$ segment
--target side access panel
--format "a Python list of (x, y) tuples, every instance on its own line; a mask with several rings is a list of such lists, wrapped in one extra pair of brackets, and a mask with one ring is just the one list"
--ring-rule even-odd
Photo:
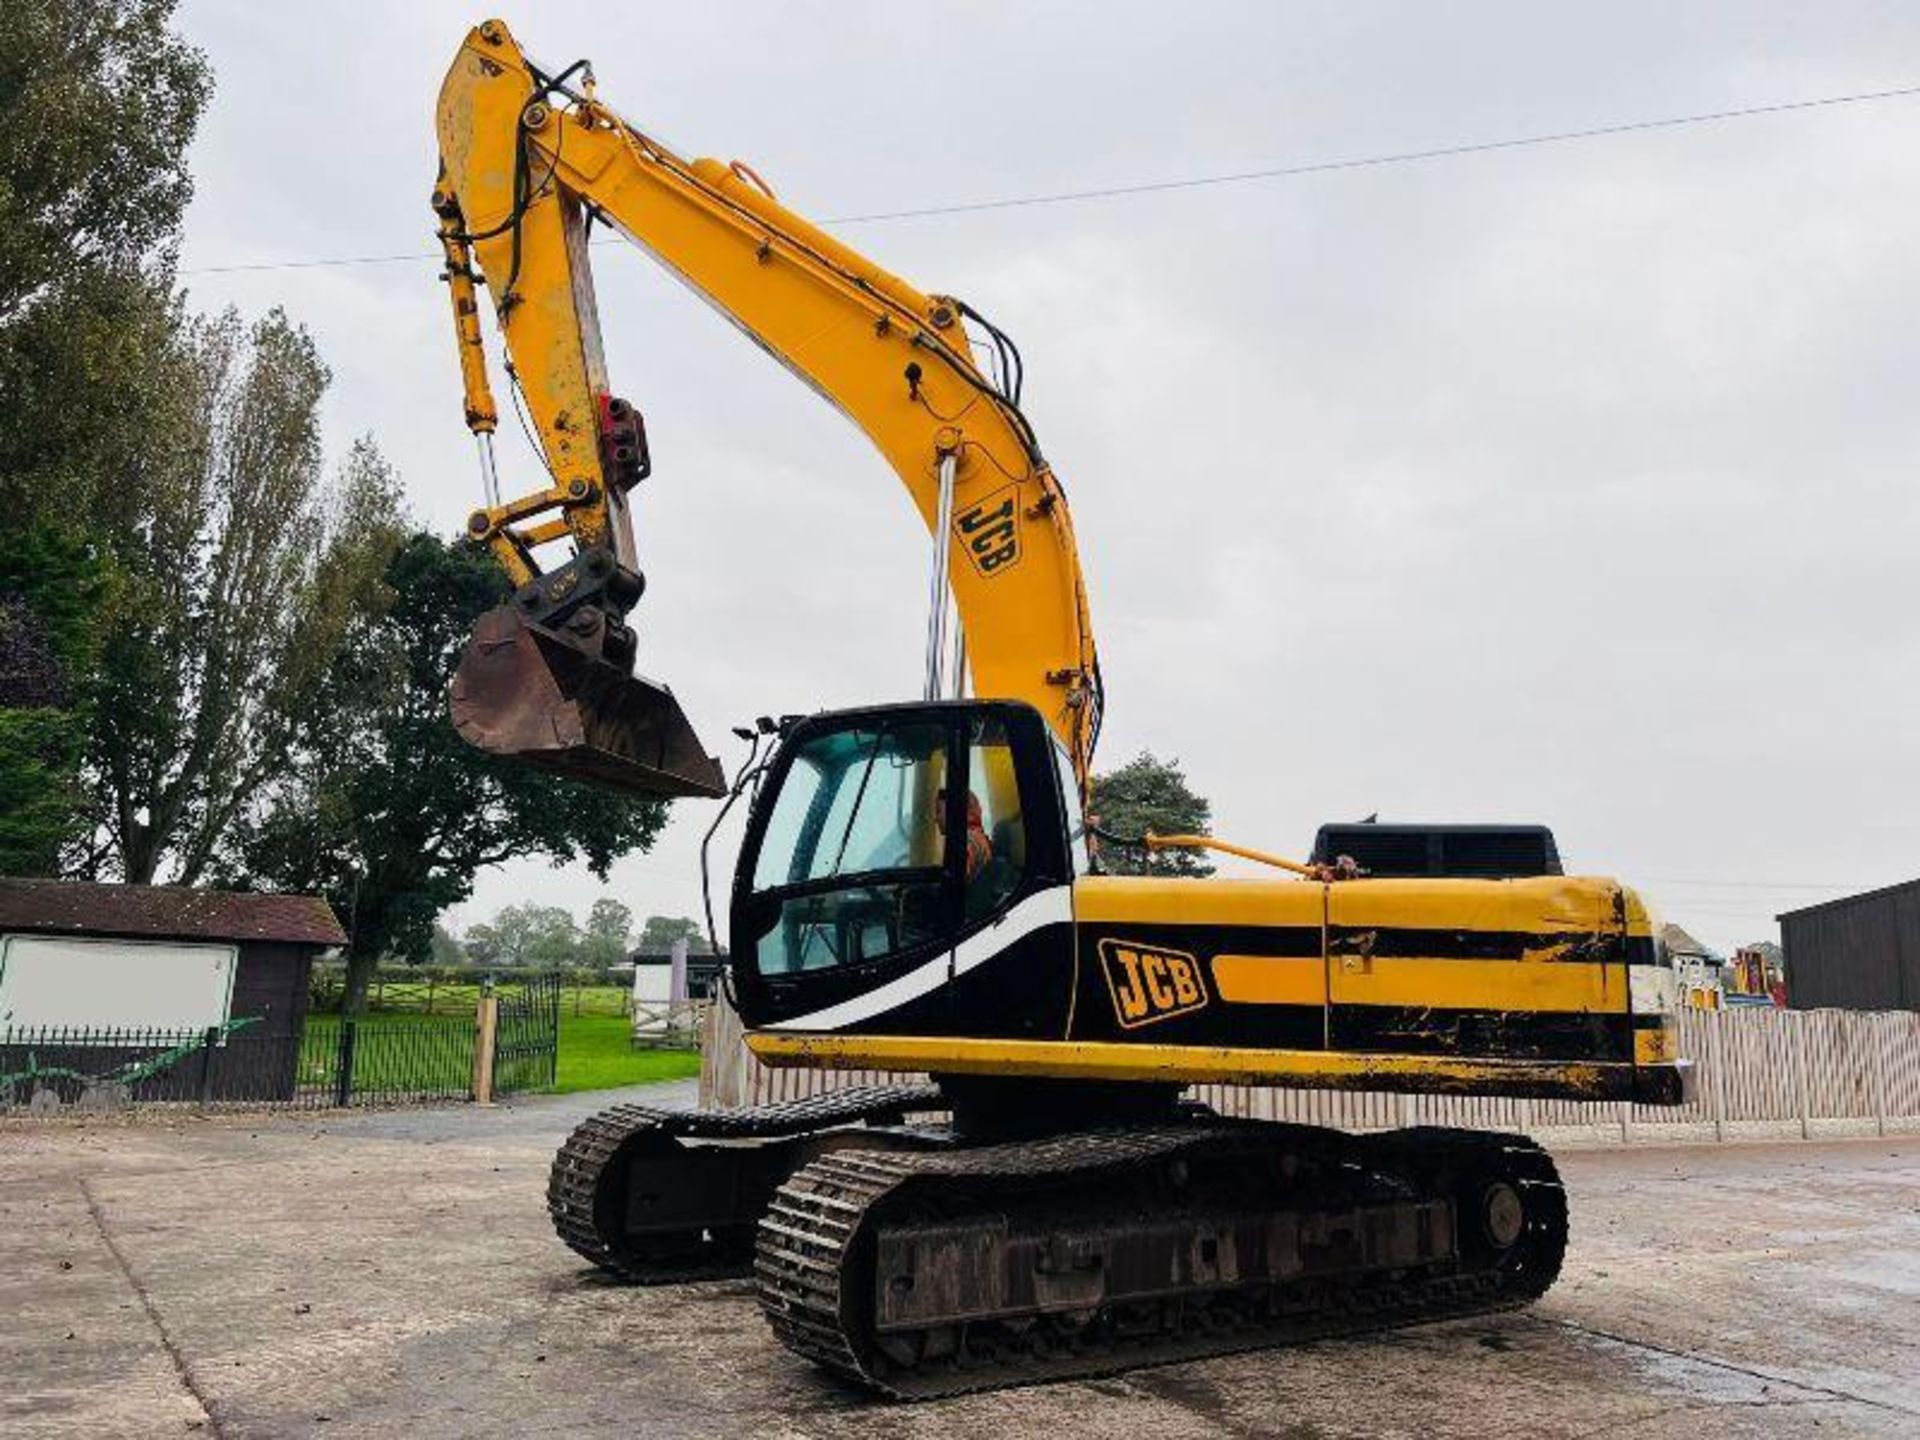
[(1379, 879), (1328, 886), (1328, 951), (1331, 1046), (1342, 1051), (1552, 1061), (1632, 1061), (1634, 1054), (1619, 887), (1611, 881), (1558, 877), (1514, 880)]

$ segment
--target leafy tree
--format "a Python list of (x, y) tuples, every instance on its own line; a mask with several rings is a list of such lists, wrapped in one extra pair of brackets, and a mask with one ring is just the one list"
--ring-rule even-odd
[(477, 956), (485, 956), (481, 963), (492, 966), (554, 968), (577, 964), (582, 936), (572, 914), (563, 908), (532, 905), (511, 905), (500, 910), (491, 922), (473, 926), (468, 934)]
[(429, 958), (433, 964), (443, 966), (457, 966), (469, 963), (471, 957), (466, 946), (459, 936), (437, 921), (432, 928), (429, 944)]
[(626, 905), (610, 897), (600, 897), (592, 905), (582, 936), (580, 951), (580, 963), (603, 968), (617, 964), (626, 959), (633, 928), (633, 912)]
[(478, 922), (469, 926), (465, 933), (463, 943), (467, 958), (475, 965), (485, 968), (494, 968), (511, 962), (503, 957), (508, 938), (500, 935), (493, 924), (488, 922)]
[[(1114, 771), (1092, 777), (1090, 810), (1103, 830), (1113, 835), (1135, 839), (1151, 832), (1162, 834), (1205, 834), (1210, 832), (1211, 803), (1191, 790), (1177, 760), (1162, 761), (1146, 751)], [(1189, 850), (1148, 851), (1142, 846), (1102, 841), (1099, 848), (1101, 867), (1111, 874), (1205, 877), (1215, 868), (1204, 859), (1204, 852)]]
[[(169, 248), (191, 189), (184, 158), (212, 84), (204, 57), (167, 28), (174, 0), (12, 0), (0, 8), (0, 512), (7, 516), (8, 541), (0, 556), (0, 874), (52, 874), (88, 826), (79, 777), (93, 708), (90, 688), (118, 563), (104, 530), (141, 487), (149, 458), (175, 445), (181, 374), (180, 306), (172, 290)], [(22, 685), (22, 670), (37, 671), (38, 685)]]
[(96, 603), (95, 587), (85, 577), (97, 578), (84, 547), (67, 541), (49, 527), (30, 523), (0, 551), (0, 875), (54, 874), (66, 849), (83, 826), (84, 796), (78, 777), (85, 746), (84, 707), (80, 678), (89, 672), (95, 636), (90, 607)]
[(703, 955), (712, 953), (710, 942), (701, 923), (690, 918), (653, 915), (646, 920), (636, 948), (649, 953), (669, 952), (676, 941), (684, 939), (688, 942), (689, 953)]
[(0, 707), (0, 875), (43, 875), (58, 869), (60, 854), (75, 832), (82, 806), (75, 775), (82, 737), (76, 733), (71, 716), (60, 710)]
[(152, 466), (128, 526), (115, 528), (124, 578), (107, 609), (89, 764), (105, 870), (135, 883), (151, 883), (165, 866), (179, 883), (197, 883), (265, 784), (284, 769), (306, 733), (333, 723), (322, 696), (325, 670), (355, 624), (383, 602), (379, 576), (401, 537), (395, 477), (368, 440), (355, 445), (332, 488), (324, 483), (316, 409), (329, 378), (309, 336), (277, 310), (249, 328), (233, 313), (186, 327), (194, 358), (192, 402), (183, 446)]
[(63, 867), (91, 870), (84, 842), (93, 826), (81, 773), (99, 708), (97, 689), (113, 605), (126, 593), (137, 553), (149, 537), (142, 525), (162, 476), (177, 470), (190, 448), (195, 373), (179, 307), (159, 280), (81, 273), (0, 333), (0, 509), (18, 521), (17, 539), (0, 554), (0, 594), (25, 605), (10, 636), (0, 636), (0, 669), (17, 670), (19, 646), (38, 647), (59, 661), (57, 692), (0, 694), (0, 706), (25, 710), (0, 730), (0, 787), (36, 817), (0, 852), (0, 870), (42, 875)]
[(172, 238), (193, 191), (186, 157), (213, 82), (205, 56), (168, 28), (176, 0), (9, 0), (0, 10), (0, 247), (0, 326), (6, 326), (78, 269), (121, 269), (137, 265)]
[(198, 387), (188, 317), (164, 257), (144, 269), (98, 271), (78, 267), (21, 315), (0, 327), (0, 497), (10, 516), (46, 525), (97, 550), (102, 561), (114, 560), (112, 535), (127, 532), (140, 511), (151, 476), (190, 446), (189, 429)]
[[(541, 854), (560, 864), (582, 859), (602, 881), (615, 858), (651, 846), (665, 819), (665, 805), (612, 794), (486, 754), (461, 741), (448, 719), (447, 688), (473, 622), (508, 593), (505, 577), (489, 558), (464, 544), (417, 533), (403, 544), (386, 568), (385, 583), (392, 600), (380, 613), (360, 616), (326, 674), (321, 703), (332, 718), (323, 732), (305, 738), (240, 843), (236, 872), (261, 885), (326, 894), (349, 927), (349, 1002), (357, 1007), (377, 956), (427, 957), (435, 916), (469, 897), (476, 872), (510, 858)], [(490, 938), (477, 925), (468, 932), (469, 947), (484, 964)]]

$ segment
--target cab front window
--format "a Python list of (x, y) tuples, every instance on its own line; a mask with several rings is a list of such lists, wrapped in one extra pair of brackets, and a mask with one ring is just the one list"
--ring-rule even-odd
[(867, 962), (935, 940), (943, 933), (945, 836), (941, 817), (948, 771), (948, 732), (945, 724), (921, 720), (844, 729), (807, 740), (787, 769), (766, 826), (753, 870), (754, 953), (760, 974), (775, 975)]

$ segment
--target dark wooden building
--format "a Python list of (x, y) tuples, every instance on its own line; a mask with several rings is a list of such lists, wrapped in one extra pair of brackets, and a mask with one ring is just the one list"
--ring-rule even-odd
[(1824, 1007), (1863, 1010), (1920, 1010), (1920, 881), (1916, 880), (1779, 914), (1789, 1007), (1803, 1009)]
[[(0, 1044), (50, 1035), (87, 1038), (107, 1033), (129, 1055), (147, 1047), (127, 1043), (126, 1036), (177, 1036), (222, 1031), (220, 1064), (210, 1066), (212, 1098), (274, 1098), (291, 1090), (307, 1013), (310, 969), (317, 955), (347, 939), (327, 903), (314, 897), (52, 881), (0, 880)], [(99, 1055), (75, 1069), (104, 1074)]]

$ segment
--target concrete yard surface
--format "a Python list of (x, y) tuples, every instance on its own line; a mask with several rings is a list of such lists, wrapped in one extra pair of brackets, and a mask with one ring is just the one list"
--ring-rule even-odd
[[(807, 1366), (772, 1341), (746, 1281), (638, 1290), (602, 1283), (551, 1236), (543, 1204), (547, 1161), (569, 1126), (611, 1096), (566, 1096), (489, 1110), (0, 1123), (0, 1435), (503, 1436), (578, 1434), (753, 1437), (1182, 1436), (1920, 1436), (1920, 1141), (1913, 1138), (1668, 1149), (1590, 1149), (1558, 1156), (1572, 1197), (1573, 1241), (1560, 1285), (1530, 1311), (921, 1406), (885, 1406)], [(644, 1091), (648, 1103), (690, 1103), (689, 1086)]]

